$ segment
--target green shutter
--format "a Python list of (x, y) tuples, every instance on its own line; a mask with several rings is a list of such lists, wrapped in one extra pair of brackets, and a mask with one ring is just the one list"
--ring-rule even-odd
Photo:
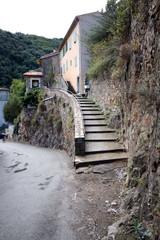
[(69, 39), (69, 50), (71, 50), (71, 39)]
[(73, 36), (74, 43), (76, 43), (77, 39), (77, 36), (76, 31), (74, 31)]
[(77, 55), (75, 58), (75, 67), (77, 67)]

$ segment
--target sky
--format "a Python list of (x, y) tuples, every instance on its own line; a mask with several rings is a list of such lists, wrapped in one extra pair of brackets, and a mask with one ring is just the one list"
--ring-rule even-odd
[(20, 32), (26, 34), (34, 34), (39, 36), (43, 36), (47, 38), (63, 38), (67, 32), (71, 24), (75, 17), (75, 16), (96, 11), (100, 11), (105, 8), (107, 0), (0, 0), (0, 29), (12, 32), (13, 33)]

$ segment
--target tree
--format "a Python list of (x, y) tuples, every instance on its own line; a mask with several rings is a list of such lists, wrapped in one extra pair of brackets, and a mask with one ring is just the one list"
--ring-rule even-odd
[(13, 123), (15, 118), (19, 115), (22, 109), (25, 92), (25, 83), (22, 81), (18, 79), (13, 79), (10, 89), (9, 99), (8, 103), (5, 103), (4, 105), (3, 112), (5, 121), (12, 123)]
[(20, 97), (20, 98), (24, 96), (25, 94), (26, 87), (25, 82), (19, 79), (13, 79), (10, 89), (10, 93), (15, 96)]
[(3, 113), (5, 121), (12, 123), (13, 123), (15, 118), (19, 115), (22, 109), (22, 105), (19, 97), (12, 95), (11, 96), (10, 94), (8, 103), (6, 103), (4, 104)]

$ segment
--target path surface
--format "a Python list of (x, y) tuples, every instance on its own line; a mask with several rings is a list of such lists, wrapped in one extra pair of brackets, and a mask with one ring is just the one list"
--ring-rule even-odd
[(56, 240), (63, 239), (76, 239), (68, 223), (74, 217), (74, 213), (68, 209), (72, 206), (70, 202), (74, 196), (67, 185), (65, 180), (73, 174), (71, 169), (67, 166), (67, 162), (70, 160), (66, 154), (62, 152), (16, 143), (1, 143), (0, 144), (0, 150), (5, 152), (0, 159), (0, 240), (47, 240), (52, 239)]
[[(108, 164), (104, 166), (99, 165), (88, 169), (85, 173), (79, 174), (75, 174), (75, 170), (69, 157), (62, 151), (57, 151), (49, 149), (35, 147), (28, 145), (17, 143), (5, 142), (7, 143), (0, 142), (0, 240), (89, 240), (106, 239), (107, 230), (107, 226), (113, 223), (117, 216), (115, 212), (108, 211), (111, 207), (110, 203), (118, 197), (120, 189), (120, 179), (116, 176), (124, 169), (125, 163)], [(114, 208), (118, 208), (118, 202)]]

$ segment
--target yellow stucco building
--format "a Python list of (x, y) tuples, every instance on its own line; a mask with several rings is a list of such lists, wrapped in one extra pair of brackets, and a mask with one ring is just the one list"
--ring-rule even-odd
[(59, 50), (60, 54), (60, 66), (61, 72), (65, 81), (70, 82), (75, 91), (75, 92), (83, 94), (84, 93), (85, 75), (88, 69), (88, 62), (90, 59), (90, 57), (84, 42), (85, 37), (90, 31), (97, 23), (97, 17), (103, 16), (98, 12), (93, 12), (95, 13), (90, 13), (77, 16), (76, 16), (71, 25), (63, 40)]

